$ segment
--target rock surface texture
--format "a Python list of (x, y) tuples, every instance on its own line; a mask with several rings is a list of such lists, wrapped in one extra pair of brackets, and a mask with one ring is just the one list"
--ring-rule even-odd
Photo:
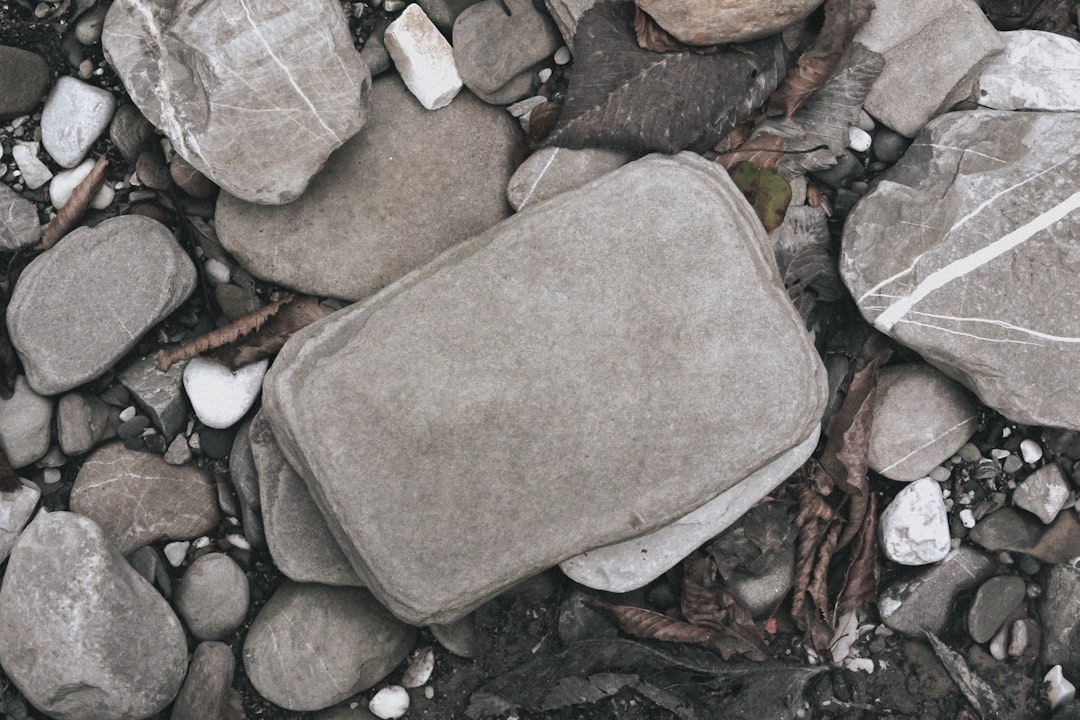
[(661, 27), (683, 42), (692, 45), (705, 45), (746, 41), (763, 38), (779, 32), (809, 15), (821, 4), (821, 0), (749, 0), (638, 0), (638, 5), (656, 20)]
[[(768, 241), (749, 205), (721, 168), (689, 153), (644, 158), (579, 189), (535, 206), (451, 250), (377, 295), (300, 332), (284, 348), (264, 382), (264, 409), (285, 455), (305, 480), (347, 555), (378, 597), (399, 617), (416, 624), (454, 620), (515, 582), (585, 550), (648, 532), (695, 509), (804, 440), (819, 422), (825, 401), (825, 372), (781, 283)], [(477, 528), (462, 538), (460, 527)]]
[(999, 33), (1005, 45), (1004, 51), (989, 62), (979, 74), (974, 100), (985, 107), (1007, 110), (1080, 111), (1080, 44), (1077, 40), (1054, 33), (1028, 30)]
[(356, 300), (367, 296), (459, 242), (494, 225), (510, 213), (503, 193), (513, 170), (508, 159), (516, 139), (513, 120), (504, 110), (487, 106), (466, 92), (437, 114), (426, 111), (396, 77), (376, 81), (372, 93), (372, 118), (366, 129), (335, 154), (301, 199), (285, 207), (262, 207), (222, 193), (217, 206), (217, 229), (222, 243), (252, 274), (308, 293)]
[(133, 215), (109, 219), (91, 228), (85, 227), (73, 231), (48, 252), (38, 256), (26, 267), (15, 287), (6, 315), (11, 339), (23, 363), (29, 383), (37, 392), (47, 396), (70, 389), (102, 374), (137, 343), (144, 332), (179, 306), (195, 289), (196, 275), (193, 263), (164, 225), (145, 217)]
[(876, 326), (973, 390), (985, 404), (1018, 422), (1080, 429), (1080, 404), (1075, 402), (1075, 379), (1080, 371), (1080, 317), (1076, 312), (1077, 275), (1080, 270), (1080, 194), (1074, 184), (1080, 165), (1080, 149), (1073, 140), (1080, 131), (1080, 113), (1020, 113), (979, 110), (948, 114), (933, 121), (918, 137), (902, 159), (855, 208), (844, 232), (841, 274), (864, 316)]
[(134, 720), (151, 716), (166, 706), (179, 691), (188, 662), (185, 635), (175, 614), (159, 593), (130, 566), (95, 522), (73, 513), (61, 512), (40, 515), (22, 534), (11, 553), (0, 594), (0, 666), (34, 707), (58, 720)]
[[(185, 0), (176, 3), (157, 0), (119, 0), (110, 6), (103, 32), (104, 53), (144, 116), (170, 138), (173, 146), (190, 164), (227, 191), (253, 202), (281, 204), (297, 198), (329, 156), (363, 126), (371, 75), (354, 47), (340, 5), (330, 0), (303, 0), (283, 4), (268, 0), (247, 0), (239, 4)], [(276, 145), (281, 152), (266, 152)]]

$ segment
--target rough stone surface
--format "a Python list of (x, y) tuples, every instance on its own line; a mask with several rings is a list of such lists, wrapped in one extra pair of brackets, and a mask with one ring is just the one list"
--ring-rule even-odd
[(1001, 575), (989, 579), (980, 586), (970, 607), (967, 616), (967, 623), (969, 634), (976, 643), (988, 643), (1024, 600), (1026, 589), (1026, 585), (1023, 579), (1014, 575)]
[(270, 0), (247, 0), (239, 9), (231, 3), (208, 3), (201, 0), (116, 0), (108, 10), (102, 39), (105, 55), (143, 115), (170, 138), (174, 149), (218, 186), (252, 202), (283, 204), (298, 197), (331, 154), (363, 126), (371, 75), (355, 50), (341, 6), (331, 0), (300, 0), (283, 4)]
[(41, 493), (37, 485), (21, 478), (19, 488), (11, 492), (0, 492), (0, 564), (6, 560), (19, 535), (32, 516)]
[(249, 679), (263, 697), (289, 710), (312, 711), (328, 707), (377, 683), (405, 658), (413, 643), (416, 630), (395, 619), (363, 589), (285, 582), (274, 594), (255, 618), (244, 642), (243, 661)]
[(102, 447), (86, 459), (73, 484), (70, 502), (71, 510), (91, 518), (99, 523), (120, 552), (126, 555), (141, 547), (163, 539), (191, 539), (216, 529), (220, 520), (220, 514), (213, 485), (204, 471), (191, 466), (178, 467), (167, 465), (159, 455), (126, 449), (121, 442)]
[(573, 40), (579, 20), (584, 13), (596, 4), (597, 0), (544, 0), (549, 12), (563, 37), (567, 47), (572, 51), (574, 47)]
[(1075, 619), (1080, 616), (1080, 570), (1062, 563), (1050, 569), (1048, 578), (1043, 587), (1044, 591), (1039, 607), (1039, 616), (1046, 631), (1039, 659), (1044, 666), (1061, 665), (1066, 675), (1070, 677), (1080, 677), (1080, 626)]
[(235, 659), (229, 646), (221, 642), (205, 641), (196, 646), (182, 687), (174, 704), (169, 720), (223, 720), (228, 717), (228, 709), (235, 666)]
[(42, 144), (51, 157), (60, 165), (71, 169), (82, 161), (95, 141), (107, 128), (115, 110), (116, 102), (113, 93), (65, 75), (57, 80), (44, 106), (41, 120)]
[(410, 4), (386, 29), (383, 40), (387, 51), (406, 86), (427, 110), (435, 110), (447, 106), (464, 86), (455, 66), (453, 50), (447, 40), (426, 15), (419, 4)]
[(478, 643), (475, 614), (470, 614), (449, 623), (431, 625), (427, 626), (434, 638), (448, 651), (460, 657), (471, 658), (476, 656)]
[(465, 9), (480, 0), (417, 0), (417, 2), (434, 24), (448, 36), (458, 15)]
[(57, 403), (56, 421), (58, 441), (61, 449), (66, 455), (83, 455), (102, 442), (115, 437), (120, 423), (118, 410), (106, 403), (97, 396), (82, 392), (74, 392), (63, 395)]
[(133, 215), (109, 219), (93, 227), (80, 227), (63, 238), (54, 248), (34, 259), (18, 278), (7, 312), (7, 323), (13, 344), (22, 360), (30, 386), (43, 395), (56, 394), (75, 387), (102, 374), (138, 342), (142, 334), (180, 305), (193, 292), (197, 278), (192, 262), (166, 227), (149, 218)]
[(258, 478), (258, 487), (266, 543), (278, 569), (289, 578), (299, 582), (317, 582), (329, 585), (361, 586), (365, 584), (352, 567), (311, 496), (303, 480), (293, 469), (282, 454), (265, 415), (260, 411), (251, 422), (249, 444)]
[(950, 553), (940, 562), (925, 568), (912, 578), (896, 581), (881, 592), (878, 605), (883, 622), (890, 628), (901, 633), (922, 639), (926, 631), (940, 634), (945, 628), (952, 614), (954, 602), (958, 596), (972, 589), (993, 574), (996, 566), (992, 558), (964, 544)]
[(162, 372), (157, 369), (156, 358), (153, 354), (137, 359), (120, 371), (119, 378), (120, 382), (131, 394), (136, 403), (166, 438), (173, 438), (184, 429), (188, 420), (188, 404), (182, 388), (183, 375), (188, 361), (183, 361), (172, 365), (168, 371)]
[(990, 551), (1003, 551), (1023, 553), (1050, 564), (1069, 562), (1080, 556), (1080, 516), (1073, 510), (1061, 513), (1050, 526), (1045, 526), (1029, 514), (1010, 508), (1003, 508), (981, 519), (971, 530), (968, 537), (973, 542)]
[(529, 0), (482, 0), (460, 12), (454, 24), (452, 38), (457, 69), (466, 87), (484, 101), (495, 104), (508, 104), (520, 99), (530, 92), (534, 76), (543, 61), (551, 56), (562, 44), (561, 35), (551, 19)]
[(334, 155), (301, 199), (282, 208), (252, 205), (222, 192), (217, 205), (216, 226), (222, 245), (254, 275), (307, 293), (355, 300), (367, 296), (434, 257), (447, 248), (496, 224), (511, 212), (503, 197), (512, 169), (509, 159), (516, 140), (513, 120), (505, 111), (487, 106), (465, 92), (437, 114), (426, 111), (395, 76), (380, 78), (372, 89), (372, 120), (366, 129)]
[(869, 21), (856, 33), (854, 41), (885, 56), (885, 68), (872, 87), (864, 103), (866, 111), (890, 128), (911, 138), (933, 117), (968, 95), (982, 65), (987, 59), (1001, 52), (1004, 43), (975, 0), (877, 0)]
[(37, 243), (41, 236), (41, 227), (35, 205), (22, 197), (5, 184), (0, 183), (0, 249), (14, 251)]
[(1017, 487), (1013, 494), (1013, 501), (1015, 505), (1035, 515), (1046, 524), (1052, 523), (1068, 502), (1072, 494), (1070, 485), (1058, 464), (1049, 464), (1037, 470)]
[(659, 25), (684, 43), (698, 45), (737, 42), (759, 39), (775, 34), (808, 16), (821, 4), (820, 0), (694, 0), (638, 0), (638, 5), (656, 20)]
[(191, 359), (183, 370), (183, 381), (185, 390), (198, 419), (206, 426), (217, 429), (229, 428), (236, 424), (254, 404), (261, 390), (262, 379), (270, 362), (265, 359), (253, 362), (233, 370), (216, 360), (200, 356)]
[(50, 76), (48, 65), (40, 55), (23, 49), (7, 46), (0, 46), (0, 119), (28, 113), (35, 109), (48, 86)]
[(266, 546), (266, 542), (262, 518), (258, 474), (253, 455), (250, 439), (251, 421), (247, 421), (238, 428), (229, 457), (229, 474), (239, 502), (244, 538), (255, 548), (262, 548)]
[(804, 441), (689, 514), (662, 528), (626, 541), (593, 549), (562, 562), (559, 567), (568, 577), (585, 586), (611, 592), (626, 592), (645, 586), (675, 566), (694, 550), (729, 526), (799, 468), (813, 452), (818, 441), (819, 429), (815, 428)]
[(868, 458), (869, 467), (888, 478), (900, 481), (914, 481), (926, 476), (937, 466), (952, 456), (978, 430), (981, 406), (967, 389), (924, 362), (882, 368), (877, 384)]
[(25, 376), (20, 375), (16, 377), (13, 395), (7, 399), (0, 398), (0, 446), (12, 467), (19, 468), (26, 466), (40, 459), (48, 452), (51, 438), (50, 427), (53, 415), (53, 404), (50, 398), (41, 396), (30, 387)]
[(154, 128), (135, 106), (130, 104), (124, 104), (117, 109), (110, 124), (110, 139), (129, 165), (134, 166), (144, 145), (154, 134)]
[(545, 147), (530, 155), (516, 170), (510, 180), (507, 190), (508, 200), (515, 210), (522, 210), (526, 205), (544, 200), (566, 191), (574, 189), (596, 178), (629, 162), (633, 156), (623, 151), (604, 149), (573, 149), (553, 147)]
[(1080, 111), (1080, 41), (1055, 33), (1030, 30), (1018, 30), (999, 34), (1005, 45), (1003, 52), (989, 61), (979, 74), (974, 97), (975, 101), (986, 107), (1003, 110)]
[(388, 289), (294, 335), (265, 378), (263, 409), (287, 458), (306, 482), (339, 542), (372, 591), (399, 617), (417, 624), (452, 621), (519, 580), (585, 550), (650, 532), (701, 506), (805, 439), (819, 422), (825, 403), (825, 372), (778, 277), (770, 243), (749, 205), (721, 168), (690, 153), (643, 158), (581, 188), (529, 209), (455, 248)]
[(1072, 140), (1080, 131), (1080, 113), (1026, 113), (978, 110), (948, 114), (933, 121), (871, 193), (858, 203), (846, 222), (840, 272), (864, 316), (877, 327), (977, 393), (982, 402), (1017, 422), (1080, 429), (1080, 406), (1074, 399), (1075, 379), (1080, 372), (1080, 355), (1073, 350), (1080, 335), (1076, 276), (1080, 268), (1080, 194), (1073, 183), (1080, 168), (1080, 147)]
[(40, 514), (20, 537), (11, 553), (0, 594), (0, 666), (22, 693), (39, 710), (58, 720), (132, 720), (150, 717), (166, 706), (179, 691), (188, 661), (184, 632), (168, 603), (119, 555), (97, 523), (70, 512)]
[(177, 587), (174, 602), (177, 611), (193, 635), (200, 640), (224, 640), (243, 623), (248, 609), (250, 594), (248, 579), (238, 564), (224, 553), (209, 553), (198, 558), (187, 568)]
[(941, 560), (949, 553), (951, 541), (947, 513), (940, 486), (930, 478), (923, 478), (906, 485), (882, 512), (879, 521), (882, 549), (886, 557), (894, 562), (905, 565), (926, 565)]
[(40, 142), (18, 142), (13, 147), (11, 151), (12, 156), (21, 173), (25, 186), (31, 189), (38, 189), (47, 183), (53, 176), (52, 172), (38, 157)]

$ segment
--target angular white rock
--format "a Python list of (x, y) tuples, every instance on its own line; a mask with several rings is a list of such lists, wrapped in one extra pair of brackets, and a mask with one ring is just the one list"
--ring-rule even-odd
[(14, 145), (12, 149), (12, 156), (22, 175), (24, 184), (31, 189), (38, 189), (50, 180), (54, 176), (48, 168), (37, 156), (40, 144), (36, 142), (21, 142)]
[(66, 168), (72, 168), (80, 163), (96, 140), (107, 127), (117, 105), (112, 93), (68, 76), (58, 79), (44, 106), (41, 121), (42, 141), (47, 152), (57, 163)]
[(409, 705), (409, 697), (407, 692), (403, 687), (394, 685), (386, 687), (378, 691), (369, 703), (369, 710), (377, 717), (383, 720), (390, 720), (402, 717), (407, 712)]
[(1074, 699), (1076, 690), (1075, 686), (1063, 676), (1061, 664), (1058, 664), (1051, 668), (1043, 679), (1047, 686), (1047, 691), (1051, 706), (1051, 710), (1055, 710), (1060, 707), (1069, 703)]
[(447, 106), (462, 88), (463, 84), (456, 67), (452, 47), (424, 12), (420, 5), (414, 3), (408, 6), (402, 14), (385, 29), (384, 44), (405, 84), (427, 110), (435, 110)]
[(174, 567), (178, 567), (183, 564), (189, 549), (191, 545), (191, 541), (174, 541), (165, 545), (164, 549), (164, 553), (169, 563)]
[[(69, 200), (74, 190), (91, 172), (94, 166), (94, 160), (88, 158), (74, 168), (56, 173), (49, 187), (49, 196), (54, 208), (61, 209)], [(115, 197), (115, 190), (107, 183), (102, 185), (91, 201), (90, 206), (95, 209), (104, 209), (108, 207)]]
[(1031, 30), (1018, 30), (999, 34), (1005, 45), (1004, 51), (989, 62), (980, 74), (974, 99), (982, 106), (1003, 110), (1080, 111), (1080, 41), (1055, 33)]
[(881, 513), (880, 523), (882, 544), (885, 555), (894, 562), (904, 565), (924, 565), (943, 560), (950, 551), (951, 541), (946, 509), (939, 485), (929, 478), (924, 478), (911, 483), (898, 493), (891, 504)]
[(193, 408), (200, 421), (211, 428), (222, 429), (230, 427), (241, 419), (254, 403), (261, 389), (263, 376), (268, 368), (268, 360), (261, 360), (232, 371), (219, 362), (202, 357), (196, 357), (190, 361), (184, 371), (183, 381), (185, 390)]

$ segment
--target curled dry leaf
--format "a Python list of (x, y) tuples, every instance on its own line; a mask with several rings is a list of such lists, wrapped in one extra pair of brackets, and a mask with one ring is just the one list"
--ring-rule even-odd
[(853, 611), (864, 605), (875, 605), (877, 598), (877, 532), (878, 526), (877, 495), (868, 492), (868, 503), (852, 547), (851, 557), (845, 574), (844, 583), (837, 601), (836, 616), (840, 616)]
[(558, 121), (562, 110), (562, 104), (551, 102), (543, 102), (535, 107), (529, 114), (528, 131), (528, 138), (534, 145), (540, 143), (551, 133)]
[(591, 605), (611, 613), (622, 630), (633, 637), (668, 642), (691, 644), (716, 652), (726, 661), (742, 650), (741, 644), (736, 639), (725, 633), (709, 628), (674, 619), (666, 615), (641, 608), (624, 605), (617, 605), (600, 600), (593, 600)]
[(105, 182), (105, 173), (109, 163), (105, 156), (99, 156), (90, 172), (74, 189), (69, 199), (45, 227), (38, 248), (43, 250), (47, 250), (54, 246), (58, 241), (74, 228), (85, 214), (93, 198)]

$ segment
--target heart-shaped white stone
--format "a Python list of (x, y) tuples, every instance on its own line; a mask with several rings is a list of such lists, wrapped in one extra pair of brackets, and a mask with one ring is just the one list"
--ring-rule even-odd
[(216, 361), (202, 357), (194, 357), (186, 366), (183, 377), (184, 387), (193, 408), (200, 421), (210, 428), (223, 429), (230, 427), (241, 419), (254, 403), (261, 389), (262, 380), (270, 362), (265, 359), (244, 366), (235, 371)]

